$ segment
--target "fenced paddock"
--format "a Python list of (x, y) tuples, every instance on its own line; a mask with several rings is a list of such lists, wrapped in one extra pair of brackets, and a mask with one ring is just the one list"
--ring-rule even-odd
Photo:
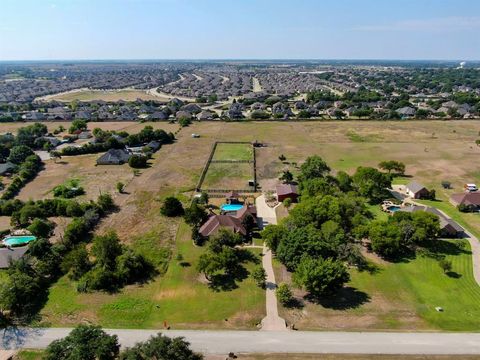
[[(256, 193), (256, 165), (255, 148), (251, 142), (220, 141), (213, 144), (212, 148), (203, 170), (196, 188), (197, 191), (204, 191), (211, 194), (226, 193), (224, 192), (235, 191), (242, 193)], [(248, 186), (252, 179), (255, 186)]]

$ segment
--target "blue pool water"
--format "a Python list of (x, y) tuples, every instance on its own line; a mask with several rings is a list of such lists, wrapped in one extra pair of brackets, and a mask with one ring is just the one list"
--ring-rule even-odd
[(388, 208), (389, 211), (396, 212), (401, 210), (401, 208), (397, 206), (392, 206)]
[(240, 210), (243, 206), (243, 204), (225, 204), (221, 205), (221, 210), (226, 211), (236, 211)]
[(26, 244), (37, 239), (36, 238), (35, 236), (11, 236), (4, 239), (4, 244), (10, 246)]

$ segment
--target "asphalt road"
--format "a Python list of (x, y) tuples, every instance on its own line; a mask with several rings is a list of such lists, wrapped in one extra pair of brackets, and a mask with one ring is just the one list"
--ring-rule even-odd
[[(169, 336), (183, 336), (190, 342), (193, 349), (206, 354), (225, 354), (229, 352), (244, 353), (334, 353), (381, 354), (446, 354), (450, 355), (459, 354), (480, 354), (480, 333), (413, 333), (335, 332), (302, 332), (298, 331), (282, 332), (232, 331), (214, 331), (172, 330), (162, 332)], [(71, 329), (61, 328), (35, 329), (23, 328), (9, 328), (4, 331), (2, 338), (1, 348), (44, 348), (53, 340), (66, 336)], [(133, 330), (107, 330), (107, 332), (117, 335), (122, 346), (132, 346), (137, 342), (146, 340), (157, 332), (149, 330)]]

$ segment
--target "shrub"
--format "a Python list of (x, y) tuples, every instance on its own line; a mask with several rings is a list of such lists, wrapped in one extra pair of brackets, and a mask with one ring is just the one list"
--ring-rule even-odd
[(180, 216), (184, 214), (184, 210), (181, 202), (176, 198), (172, 196), (171, 197), (167, 197), (164, 202), (161, 209), (161, 214), (170, 217)]
[(51, 222), (47, 220), (37, 218), (32, 221), (32, 222), (28, 228), (27, 228), (31, 233), (37, 237), (42, 238), (49, 238), (54, 228), (54, 224)]
[(132, 155), (129, 160), (128, 162), (130, 167), (137, 169), (140, 168), (146, 168), (147, 166), (147, 157), (140, 155)]
[(283, 306), (288, 307), (292, 302), (293, 298), (292, 293), (289, 286), (285, 283), (281, 283), (276, 290), (276, 295), (277, 299)]

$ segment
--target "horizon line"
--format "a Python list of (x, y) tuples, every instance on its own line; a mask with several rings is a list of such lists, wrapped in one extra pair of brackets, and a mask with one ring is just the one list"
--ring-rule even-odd
[(475, 62), (473, 63), (480, 62), (480, 59), (433, 59), (435, 58), (427, 59), (423, 58), (415, 59), (376, 58), (82, 58), (68, 58), (64, 59), (58, 58), (54, 58), (50, 59), (0, 59), (0, 63), (15, 62), (83, 62), (87, 61), (94, 62), (105, 62), (109, 61), (122, 62), (130, 62), (135, 61), (150, 62), (169, 61), (167, 62), (180, 61), (184, 62), (219, 61), (227, 62), (232, 61), (281, 61), (285, 62), (306, 61), (359, 61), (366, 62), (364, 61), (408, 62)]

